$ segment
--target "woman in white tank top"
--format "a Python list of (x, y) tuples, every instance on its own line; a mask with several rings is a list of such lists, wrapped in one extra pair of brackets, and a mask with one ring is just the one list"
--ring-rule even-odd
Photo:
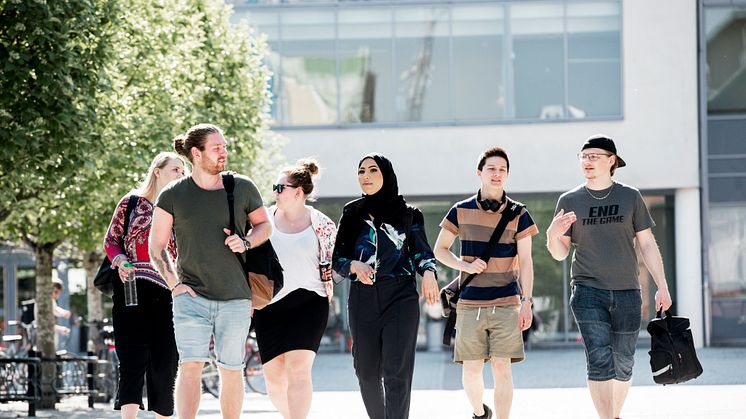
[(282, 289), (265, 308), (255, 311), (253, 321), (270, 399), (285, 419), (295, 419), (306, 418), (310, 409), (312, 393), (311, 369), (326, 325), (332, 292), (330, 261), (336, 235), (336, 226), (327, 216), (307, 205), (306, 201), (313, 192), (313, 178), (320, 170), (315, 160), (299, 160), (296, 166), (282, 170), (273, 188), (277, 204), (268, 211), (274, 227), (270, 238), (283, 268), (284, 284)]

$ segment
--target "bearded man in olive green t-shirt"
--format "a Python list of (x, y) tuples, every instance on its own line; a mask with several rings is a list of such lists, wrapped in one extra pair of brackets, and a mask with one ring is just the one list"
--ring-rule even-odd
[[(221, 411), (224, 418), (236, 418), (240, 416), (244, 394), (242, 377), (243, 359), (250, 321), (250, 290), (242, 266), (233, 253), (242, 253), (267, 240), (271, 233), (271, 226), (259, 192), (251, 180), (243, 176), (235, 176), (235, 226), (244, 226), (248, 222), (253, 226), (248, 235), (230, 234), (228, 201), (221, 174), (224, 170), (227, 157), (226, 142), (220, 129), (213, 125), (201, 124), (192, 127), (183, 135), (174, 139), (174, 149), (189, 159), (193, 166), (193, 174), (170, 184), (162, 191), (157, 200), (151, 229), (149, 250), (151, 261), (172, 290), (175, 336), (180, 359), (180, 368), (176, 388), (176, 407), (179, 418), (195, 418), (199, 409), (201, 372), (205, 362), (209, 360), (209, 344), (212, 336), (221, 380)], [(174, 232), (179, 252), (176, 269), (165, 248)]]

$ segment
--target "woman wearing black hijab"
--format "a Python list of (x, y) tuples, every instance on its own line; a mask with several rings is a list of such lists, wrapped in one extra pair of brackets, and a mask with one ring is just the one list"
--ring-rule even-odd
[(346, 204), (340, 221), (333, 257), (333, 267), (336, 274), (352, 281), (348, 303), (354, 365), (367, 413), (371, 419), (403, 419), (408, 417), (419, 314), (419, 307), (415, 276), (418, 272), (422, 277), (422, 294), (430, 304), (438, 301), (435, 258), (426, 238), (423, 215), (420, 210), (408, 205), (398, 191), (397, 179), (390, 161), (381, 154), (372, 153), (365, 156), (358, 165), (358, 180), (363, 193), (362, 197)]

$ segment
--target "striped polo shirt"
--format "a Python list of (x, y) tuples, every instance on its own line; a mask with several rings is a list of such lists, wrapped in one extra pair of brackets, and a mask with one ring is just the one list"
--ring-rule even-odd
[[(476, 307), (507, 306), (520, 304), (519, 265), (516, 242), (520, 239), (538, 234), (538, 229), (526, 208), (523, 208), (518, 216), (508, 223), (504, 232), (493, 250), (486, 269), (475, 277), (461, 293), (459, 304)], [(505, 203), (497, 213), (482, 210), (477, 203), (477, 196), (475, 195), (454, 205), (439, 226), (458, 236), (461, 244), (461, 259), (467, 262), (471, 262), (480, 257), (484, 251), (506, 205)], [(470, 274), (462, 271), (460, 275), (462, 281)]]

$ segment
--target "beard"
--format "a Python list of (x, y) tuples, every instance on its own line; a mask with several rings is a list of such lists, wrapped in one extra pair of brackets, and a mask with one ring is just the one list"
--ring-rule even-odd
[(211, 160), (205, 159), (202, 163), (202, 169), (206, 172), (211, 175), (217, 175), (225, 170), (225, 166), (226, 160)]

